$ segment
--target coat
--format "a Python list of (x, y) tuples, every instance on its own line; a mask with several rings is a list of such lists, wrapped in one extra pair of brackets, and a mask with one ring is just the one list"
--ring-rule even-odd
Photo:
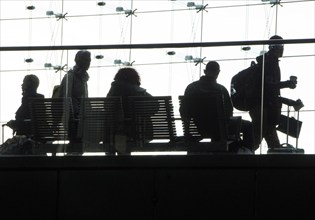
[[(281, 73), (279, 65), (279, 59), (268, 52), (264, 56), (262, 55), (256, 58), (257, 61), (261, 66), (264, 65), (264, 99), (263, 101), (265, 110), (268, 115), (268, 119), (270, 123), (274, 124), (278, 124), (281, 113), (282, 104), (280, 100), (280, 91)], [(256, 108), (260, 108), (261, 93), (259, 93), (259, 97), (257, 97), (258, 102), (257, 103)]]
[(22, 135), (29, 134), (31, 128), (28, 126), (27, 122), (24, 121), (27, 119), (31, 119), (31, 117), (29, 107), (29, 98), (44, 98), (44, 95), (40, 94), (35, 91), (25, 91), (24, 93), (23, 91), (22, 103), (21, 105), (16, 112), (15, 117), (15, 121), (14, 125), (16, 129), (16, 134), (18, 135)]
[[(128, 97), (131, 96), (147, 96), (151, 97), (152, 95), (146, 91), (147, 90), (139, 86), (129, 83), (117, 81), (113, 81), (115, 82), (112, 82), (111, 87), (107, 95), (108, 96), (119, 96), (122, 98), (122, 102), (125, 119), (126, 119), (124, 125), (124, 131), (129, 141), (133, 141), (137, 138), (135, 121), (132, 120), (132, 116), (128, 108)], [(143, 116), (143, 120), (145, 121), (145, 127), (150, 129), (147, 130), (152, 130), (152, 123), (150, 118), (147, 114)], [(147, 134), (146, 138), (148, 141), (153, 139), (153, 133)], [(157, 111), (159, 107), (158, 103), (157, 102)]]
[(69, 70), (67, 74), (64, 76), (62, 81), (60, 85), (60, 97), (71, 97), (72, 101), (73, 109), (75, 117), (79, 116), (81, 98), (85, 98), (88, 97), (88, 87), (87, 82), (89, 78), (89, 77), (88, 73), (84, 70), (80, 69), (78, 66), (74, 66), (73, 69)]
[[(192, 118), (200, 134), (204, 137), (209, 137), (214, 140), (218, 140), (222, 139), (222, 133), (219, 129), (219, 124), (225, 121), (227, 123), (229, 119), (233, 114), (233, 106), (227, 89), (223, 86), (217, 83), (215, 79), (207, 76), (202, 76), (199, 80), (192, 83), (188, 85), (185, 91), (184, 98), (181, 103), (180, 112), (181, 116), (186, 123), (190, 123), (189, 122)], [(219, 102), (220, 101), (223, 105), (223, 110), (218, 106)], [(224, 124), (222, 128), (225, 129)]]

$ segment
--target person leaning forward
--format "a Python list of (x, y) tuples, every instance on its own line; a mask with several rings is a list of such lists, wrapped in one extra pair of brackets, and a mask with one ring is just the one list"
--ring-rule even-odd
[[(220, 65), (215, 61), (208, 62), (204, 71), (205, 75), (198, 80), (188, 85), (185, 90), (184, 97), (206, 97), (207, 95), (218, 94), (223, 98), (225, 118), (227, 118), (229, 123), (231, 123), (230, 119), (233, 115), (233, 107), (231, 99), (229, 94), (226, 88), (222, 84), (217, 83), (217, 79), (220, 72)], [(194, 118), (196, 125), (198, 130), (201, 134), (206, 136), (210, 134), (211, 140), (215, 141), (220, 139), (217, 128), (211, 128), (207, 122), (206, 118), (210, 117), (211, 111), (203, 113), (203, 106), (189, 106), (187, 102), (182, 102), (180, 109), (181, 116), (184, 120), (189, 121), (192, 116), (192, 111), (196, 111), (195, 115), (199, 116)], [(241, 124), (241, 131), (243, 134), (243, 140), (242, 146), (252, 150), (253, 144), (253, 134), (251, 122), (242, 119)], [(213, 112), (217, 110), (214, 108)]]

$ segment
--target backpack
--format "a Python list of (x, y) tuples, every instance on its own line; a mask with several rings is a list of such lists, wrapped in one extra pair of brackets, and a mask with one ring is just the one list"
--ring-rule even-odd
[(55, 85), (53, 89), (52, 99), (53, 98), (59, 98), (60, 96), (60, 85)]
[[(64, 97), (62, 95), (61, 87), (61, 84), (59, 85), (55, 85), (53, 89), (52, 98), (60, 98)], [(73, 81), (74, 74), (72, 69), (71, 68), (68, 72), (68, 87), (72, 89)], [(68, 95), (71, 96), (71, 91), (73, 90), (69, 89), (68, 90)], [(63, 81), (66, 76), (66, 74), (63, 79)], [(61, 83), (63, 83), (62, 81)]]
[(261, 70), (260, 66), (262, 65), (257, 64), (253, 61), (252, 60), (251, 66), (241, 71), (232, 77), (231, 82), (231, 91), (230, 89), (231, 99), (234, 107), (239, 110), (244, 111), (249, 111), (251, 107), (253, 107), (259, 100), (261, 88), (261, 82), (260, 84), (261, 74)]
[(33, 146), (35, 146), (35, 141), (31, 139), (24, 135), (16, 135), (13, 137), (8, 139), (1, 145), (0, 146), (0, 155), (18, 155), (33, 154)]

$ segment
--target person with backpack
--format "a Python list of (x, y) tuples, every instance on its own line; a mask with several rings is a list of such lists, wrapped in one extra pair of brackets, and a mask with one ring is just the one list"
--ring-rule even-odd
[[(73, 110), (74, 118), (77, 119), (79, 118), (81, 102), (81, 98), (88, 98), (88, 85), (87, 83), (89, 79), (89, 75), (87, 72), (90, 66), (91, 58), (91, 53), (85, 50), (81, 50), (76, 53), (75, 58), (75, 64), (72, 69), (71, 68), (63, 78), (57, 93), (59, 98), (71, 98)], [(79, 138), (77, 133), (78, 129), (78, 121), (69, 123), (69, 137), (70, 143), (81, 143), (82, 141), (80, 137)], [(80, 150), (82, 149), (76, 149), (74, 151)]]
[[(266, 141), (269, 149), (274, 148), (279, 148), (281, 147), (279, 139), (277, 133), (276, 127), (279, 123), (281, 112), (282, 105), (280, 95), (280, 89), (287, 88), (294, 89), (298, 81), (294, 80), (281, 81), (281, 73), (279, 65), (279, 58), (282, 57), (284, 49), (283, 44), (273, 43), (269, 45), (269, 51), (257, 57), (256, 60), (258, 64), (260, 73), (264, 70), (263, 76), (260, 74), (256, 74), (256, 78), (254, 80), (260, 85), (258, 92), (249, 92), (255, 95), (255, 99), (250, 102), (252, 102), (249, 109), (249, 113), (252, 120), (254, 130), (255, 142), (255, 149), (258, 149), (263, 138)], [(281, 36), (275, 35), (270, 38), (270, 40), (284, 40)], [(261, 106), (261, 99), (263, 93), (263, 109)], [(261, 86), (262, 85), (261, 80), (263, 78), (264, 79), (263, 88)], [(262, 124), (262, 132), (261, 129), (261, 117), (263, 117)], [(261, 110), (263, 110), (263, 115), (261, 111)]]
[(69, 97), (72, 99), (72, 103), (75, 117), (78, 117), (80, 110), (80, 98), (84, 98), (88, 97), (88, 88), (87, 81), (89, 80), (89, 76), (87, 72), (90, 66), (91, 58), (91, 54), (89, 51), (83, 50), (79, 50), (81, 51), (78, 51), (75, 57), (75, 66), (71, 69), (68, 72), (63, 78), (61, 84), (60, 83), (59, 93), (60, 91), (59, 97)]

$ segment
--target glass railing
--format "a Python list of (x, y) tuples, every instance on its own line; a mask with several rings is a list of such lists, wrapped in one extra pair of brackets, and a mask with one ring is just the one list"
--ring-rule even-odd
[[(74, 59), (78, 50), (87, 50), (91, 52), (91, 64), (89, 69), (88, 94), (89, 98), (106, 98), (116, 73), (121, 67), (131, 67), (137, 70), (141, 78), (141, 86), (154, 96), (171, 96), (173, 108), (177, 147), (174, 151), (180, 153), (188, 151), (181, 149), (184, 134), (181, 116), (179, 112), (179, 97), (183, 95), (187, 86), (201, 77), (208, 62), (213, 60), (219, 62), (221, 71), (217, 80), (232, 96), (231, 80), (234, 75), (251, 65), (252, 61), (269, 50), (269, 44), (284, 44), (284, 53), (280, 59), (281, 81), (289, 80), (291, 76), (297, 76), (297, 85), (295, 89), (281, 89), (281, 96), (294, 101), (301, 100), (303, 106), (299, 109), (293, 105), (282, 104), (281, 115), (292, 117), (302, 122), (291, 134), (287, 135), (288, 128), (279, 129), (277, 133), (283, 146), (303, 149), (305, 154), (315, 154), (314, 123), (314, 65), (315, 38), (314, 27), (314, 1), (157, 1), (147, 3), (135, 0), (98, 2), (83, 1), (79, 3), (68, 0), (61, 1), (40, 1), (24, 2), (0, 1), (0, 27), (1, 31), (0, 48), (0, 100), (1, 144), (13, 137), (12, 129), (5, 125), (11, 120), (15, 118), (15, 114), (21, 104), (22, 94), (21, 85), (25, 76), (32, 74), (37, 76), (40, 82), (37, 92), (43, 94), (45, 98), (52, 98), (54, 86), (59, 85), (64, 76), (75, 64)], [(97, 151), (102, 155), (111, 149), (103, 149), (104, 141), (95, 136), (90, 138), (97, 140), (100, 145), (96, 147), (86, 143), (85, 152), (89, 153)], [(43, 141), (43, 144), (52, 143), (61, 145), (58, 152), (62, 154), (69, 151), (68, 138)], [(63, 127), (66, 136), (69, 130), (68, 117), (62, 116), (62, 127), (48, 132), (56, 134)], [(88, 128), (80, 119), (81, 115), (75, 118), (81, 137)], [(241, 116), (246, 120), (252, 120), (248, 112), (234, 108), (234, 116)], [(254, 154), (266, 154), (269, 149), (264, 139)], [(280, 34), (285, 40), (270, 42), (269, 37)], [(30, 124), (29, 131), (34, 134), (34, 125)], [(125, 141), (118, 141), (121, 136), (117, 136), (118, 144), (125, 145)], [(109, 135), (104, 131), (100, 128), (99, 132)], [(296, 130), (300, 131), (297, 139)], [(262, 79), (265, 73), (262, 69)], [(164, 142), (169, 143), (168, 138)]]
[[(116, 45), (117, 49), (111, 49), (114, 45), (98, 45), (71, 46), (69, 51), (68, 46), (50, 47), (40, 47), (28, 48), (28, 52), (23, 51), (24, 47), (1, 47), (1, 112), (2, 134), (1, 141), (5, 142), (12, 137), (13, 130), (6, 126), (9, 121), (15, 118), (15, 114), (21, 103), (22, 94), (21, 85), (26, 75), (36, 75), (40, 81), (37, 92), (44, 95), (46, 99), (52, 98), (54, 86), (59, 85), (68, 71), (75, 65), (73, 60), (78, 50), (84, 48), (91, 52), (91, 65), (88, 71), (89, 76), (88, 89), (89, 97), (99, 99), (97, 103), (89, 103), (92, 107), (83, 111), (87, 116), (77, 116), (73, 119), (77, 120), (77, 128), (81, 133), (81, 138), (87, 132), (91, 130), (110, 136), (103, 125), (110, 121), (94, 122), (106, 116), (99, 116), (107, 107), (104, 100), (111, 87), (116, 72), (123, 67), (130, 67), (137, 70), (141, 78), (141, 86), (154, 96), (170, 96), (172, 101), (173, 115), (174, 124), (177, 143), (171, 147), (151, 149), (147, 151), (172, 151), (180, 153), (187, 152), (182, 141), (184, 136), (183, 126), (179, 110), (180, 106), (179, 97), (183, 95), (187, 85), (194, 81), (198, 81), (204, 70), (208, 61), (213, 60), (219, 62), (221, 71), (216, 81), (225, 87), (232, 95), (231, 82), (232, 77), (240, 71), (250, 66), (251, 62), (257, 60), (255, 55), (248, 56), (253, 51), (261, 51), (269, 47), (262, 44), (270, 41), (260, 41), (232, 42), (207, 42), (192, 44), (154, 44)], [(281, 88), (281, 96), (285, 98), (281, 111), (283, 116), (302, 121), (297, 124), (298, 128), (283, 128), (283, 121), (277, 132), (281, 143), (285, 147), (302, 148), (306, 154), (314, 154), (314, 139), (312, 135), (314, 131), (314, 91), (313, 87), (314, 55), (310, 49), (314, 44), (314, 39), (291, 39), (280, 41), (284, 44), (285, 52), (280, 63), (282, 81), (288, 81), (292, 75), (297, 77), (297, 85), (295, 89)], [(55, 144), (62, 145), (61, 153), (65, 153), (70, 149), (68, 145), (69, 141), (68, 133), (71, 126), (64, 121), (61, 126), (49, 124), (44, 128), (32, 126), (28, 129), (41, 133), (38, 129), (42, 129), (46, 132), (59, 133), (62, 126), (66, 133), (63, 140), (55, 135), (39, 142), (44, 145)], [(104, 140), (94, 133), (89, 139), (89, 143), (83, 143), (83, 151), (87, 153), (99, 152), (102, 156), (106, 152), (110, 154), (113, 146), (105, 147)], [(110, 64), (107, 58), (118, 49), (122, 52), (127, 50), (133, 53), (133, 62), (115, 59)], [(46, 118), (39, 120), (47, 120), (54, 115), (59, 120), (70, 120), (71, 114), (59, 113), (57, 117), (50, 104), (46, 104), (45, 109)], [(65, 61), (58, 65), (42, 61), (41, 58), (52, 52), (59, 55)], [(118, 136), (112, 137), (111, 143), (119, 143), (119, 145), (128, 145), (127, 139), (120, 132)], [(234, 107), (234, 116), (240, 116), (246, 120), (252, 121), (248, 111), (240, 111)], [(268, 150), (267, 144), (264, 140), (254, 154), (265, 154)], [(92, 119), (91, 125), (79, 120), (88, 117), (88, 111), (100, 118)], [(200, 57), (193, 53), (187, 54), (188, 50), (202, 49), (204, 56)], [(207, 55), (212, 53), (217, 50), (217, 55), (208, 60)], [(92, 139), (96, 139), (97, 147), (90, 143)], [(147, 148), (140, 148), (135, 151), (145, 152)], [(154, 143), (160, 143), (161, 139), (148, 141)], [(297, 100), (301, 100), (300, 106), (295, 106)], [(245, 48), (245, 44), (250, 52), (239, 49)], [(170, 140), (162, 140), (169, 146)], [(94, 112), (98, 105), (103, 106), (98, 108), (99, 112)], [(26, 53), (30, 53), (30, 57), (26, 58)], [(153, 56), (156, 62), (151, 63)], [(24, 64), (18, 61), (25, 59)], [(244, 59), (244, 53), (249, 54)], [(295, 103), (288, 103), (288, 99)], [(50, 131), (46, 131), (47, 127), (50, 127)], [(56, 145), (49, 146), (55, 149)], [(301, 51), (294, 50), (299, 47)], [(122, 121), (116, 121), (117, 125)], [(64, 107), (61, 111), (66, 111)], [(150, 50), (142, 48), (151, 48)]]

